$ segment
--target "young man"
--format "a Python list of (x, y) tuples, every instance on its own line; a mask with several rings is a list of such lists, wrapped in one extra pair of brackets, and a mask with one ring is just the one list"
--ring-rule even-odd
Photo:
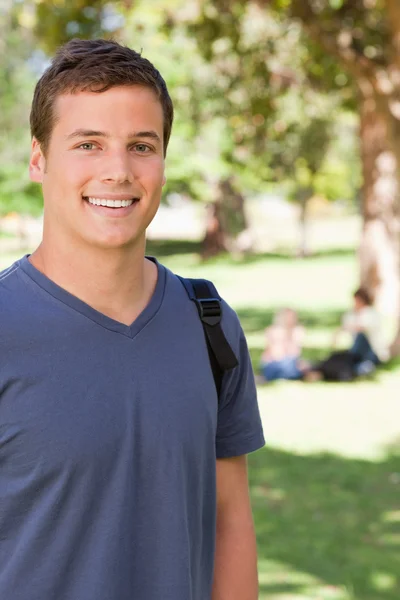
[(164, 160), (173, 118), (172, 104), (165, 83), (154, 66), (135, 52), (114, 42), (74, 40), (61, 48), (36, 86), (31, 113), (32, 145), (30, 172), (32, 180), (42, 184), (44, 200), (43, 241), (33, 254), (18, 261), (0, 276), (0, 598), (15, 600), (257, 600), (256, 548), (248, 491), (245, 455), (264, 444), (256, 398), (254, 379), (244, 336), (235, 313), (223, 302), (222, 328), (240, 363), (225, 374), (218, 399), (201, 323), (196, 308), (177, 277), (153, 259), (145, 258), (145, 231), (157, 211), (165, 178)]

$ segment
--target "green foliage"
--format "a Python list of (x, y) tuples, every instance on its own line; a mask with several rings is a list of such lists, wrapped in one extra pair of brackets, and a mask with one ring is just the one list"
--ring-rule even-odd
[[(346, 197), (355, 197), (360, 182), (347, 171), (342, 152), (337, 152), (334, 134), (342, 117), (341, 106), (351, 106), (348, 79), (342, 77), (335, 61), (321, 52), (320, 48), (307, 42), (298, 26), (264, 10), (254, 20), (258, 36), (249, 36), (255, 45), (267, 41), (269, 51), (258, 59), (268, 62), (271, 77), (265, 82), (271, 96), (270, 107), (265, 107), (263, 128), (265, 145), (264, 149), (248, 140), (252, 156), (260, 156), (269, 171), (263, 175), (269, 180), (288, 184), (294, 198), (298, 198), (298, 191), (306, 186), (316, 190), (318, 181), (318, 191), (330, 199), (343, 198), (343, 193), (336, 197), (332, 194), (333, 185), (326, 194), (323, 183), (329, 171), (326, 167), (328, 155), (338, 166), (345, 178), (343, 185), (347, 188)], [(335, 80), (334, 93), (326, 94), (326, 88), (330, 86)], [(354, 138), (355, 133), (353, 127), (347, 134), (347, 138)], [(352, 163), (358, 173), (357, 154)], [(249, 2), (246, 9), (252, 14), (252, 8)], [(324, 177), (318, 172), (324, 167)], [(235, 6), (235, 2), (229, 2), (229, 7)], [(249, 50), (253, 59), (254, 48)], [(354, 149), (354, 142), (350, 141), (350, 146)], [(256, 49), (256, 60), (260, 50)]]
[(338, 9), (342, 8), (344, 0), (329, 0), (330, 5), (332, 9), (338, 10)]
[(31, 182), (29, 179), (27, 166), (23, 167), (22, 162), (14, 164), (6, 162), (0, 170), (0, 216), (13, 212), (37, 216), (41, 214), (42, 208), (42, 202), (41, 189), (39, 185)]
[[(394, 49), (391, 45), (389, 31), (392, 25), (388, 20), (387, 4), (382, 0), (361, 1), (345, 0), (321, 0), (317, 2), (310, 0), (272, 0), (271, 6), (276, 8), (279, 15), (283, 15), (300, 20), (306, 28), (312, 28), (311, 38), (318, 40), (322, 45), (328, 58), (335, 63), (340, 56), (342, 50), (350, 51), (361, 60), (367, 59), (371, 64), (377, 67), (385, 67), (390, 63)], [(331, 52), (325, 51), (329, 47)]]
[(41, 196), (39, 187), (30, 182), (27, 169), (29, 158), (30, 141), (29, 136), (29, 118), (30, 102), (34, 83), (34, 79), (27, 62), (33, 49), (33, 42), (30, 31), (20, 25), (17, 10), (10, 10), (0, 14), (0, 128), (2, 132), (0, 139), (0, 216), (15, 211), (30, 214), (38, 214), (41, 209)]
[[(144, 2), (136, 2), (127, 21), (124, 38), (128, 43), (143, 47), (145, 55), (154, 61), (166, 78), (176, 106), (176, 121), (168, 159), (169, 190), (179, 190), (197, 198), (211, 198), (216, 181), (233, 172), (240, 187), (245, 192), (260, 191), (273, 182), (295, 182), (297, 165), (305, 164), (314, 176), (321, 166), (330, 141), (330, 133), (344, 99), (343, 93), (327, 99), (320, 81), (322, 73), (313, 75), (313, 84), (310, 89), (310, 76), (303, 65), (310, 64), (310, 53), (298, 26), (272, 15), (252, 2), (205, 2), (200, 5), (193, 1), (186, 2), (175, 0), (173, 5), (162, 0), (158, 0), (150, 6)], [(331, 60), (332, 77), (338, 75)], [(354, 182), (346, 180), (348, 189)], [(348, 175), (343, 165), (342, 174)], [(317, 60), (312, 65), (317, 70)], [(323, 187), (320, 179), (319, 190)]]
[(38, 2), (36, 9), (36, 15), (34, 31), (37, 38), (47, 53), (53, 54), (57, 47), (76, 37), (87, 39), (112, 35), (122, 24), (123, 22), (112, 9), (112, 5), (106, 0), (51, 0), (44, 2)]

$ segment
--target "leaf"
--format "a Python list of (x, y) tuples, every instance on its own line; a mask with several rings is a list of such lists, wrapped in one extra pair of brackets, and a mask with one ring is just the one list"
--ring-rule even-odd
[(329, 3), (332, 9), (337, 10), (341, 8), (342, 8), (344, 2), (342, 1), (344, 0), (329, 0)]

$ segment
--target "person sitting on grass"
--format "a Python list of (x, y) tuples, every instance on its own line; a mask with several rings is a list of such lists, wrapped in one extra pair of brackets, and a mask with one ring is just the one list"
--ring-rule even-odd
[(339, 336), (343, 332), (349, 332), (352, 336), (352, 344), (348, 351), (353, 356), (355, 376), (366, 375), (374, 371), (378, 365), (386, 361), (389, 356), (388, 349), (384, 341), (380, 315), (374, 306), (371, 298), (367, 290), (361, 287), (353, 293), (353, 309), (343, 316), (341, 327), (335, 332), (333, 343), (335, 347)]
[(336, 381), (351, 381), (357, 377), (369, 375), (374, 372), (377, 367), (388, 359), (389, 354), (383, 338), (381, 320), (378, 311), (373, 307), (371, 297), (364, 288), (359, 288), (353, 293), (354, 302), (353, 309), (343, 316), (341, 327), (335, 332), (333, 340), (333, 347), (336, 347), (339, 335), (344, 332), (350, 333), (352, 337), (352, 343), (349, 349), (334, 352), (326, 359), (312, 367), (306, 374), (305, 379), (309, 381), (327, 380)]
[(272, 381), (280, 379), (293, 380), (301, 379), (308, 366), (300, 357), (304, 335), (304, 328), (298, 323), (298, 315), (293, 309), (287, 308), (283, 308), (276, 313), (272, 325), (265, 330), (266, 346), (261, 358), (261, 369), (263, 376), (266, 381)]

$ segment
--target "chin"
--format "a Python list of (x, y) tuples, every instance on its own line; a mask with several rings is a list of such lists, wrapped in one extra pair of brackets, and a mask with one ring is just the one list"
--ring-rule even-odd
[(91, 246), (99, 249), (108, 250), (117, 250), (128, 249), (137, 246), (142, 240), (145, 236), (132, 237), (132, 235), (128, 236), (117, 236), (112, 236), (99, 237), (96, 239), (91, 239), (89, 242)]

